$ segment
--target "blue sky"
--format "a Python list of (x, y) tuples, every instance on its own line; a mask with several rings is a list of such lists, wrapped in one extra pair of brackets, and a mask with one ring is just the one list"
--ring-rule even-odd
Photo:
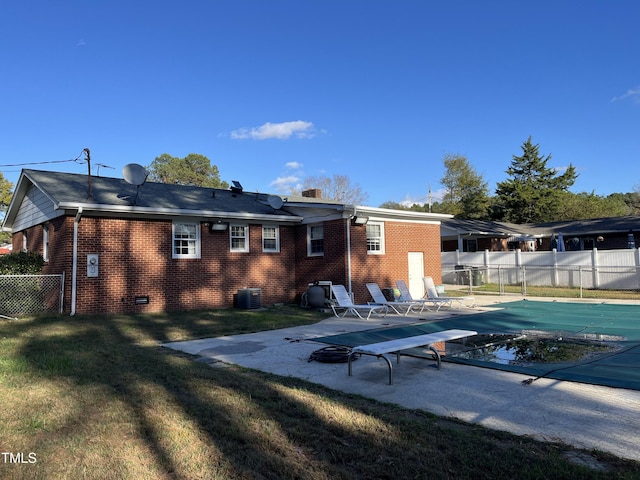
[(572, 163), (580, 176), (571, 191), (603, 194), (631, 192), (640, 185), (640, 3), (634, 0), (440, 1), (412, 0), (307, 0), (58, 1), (0, 0), (0, 171), (15, 184), (21, 167), (87, 173), (86, 163), (61, 162), (79, 157), (84, 148), (90, 148), (94, 174), (118, 177), (127, 163), (147, 165), (164, 152), (181, 158), (192, 152), (206, 155), (219, 169), (223, 181), (239, 180), (246, 190), (283, 194), (309, 176), (344, 174), (369, 194), (368, 205), (377, 206), (386, 201), (425, 201), (429, 185), (437, 199), (445, 154), (462, 154), (487, 182), (492, 194), (529, 135), (544, 155), (552, 154), (548, 166), (561, 170)]

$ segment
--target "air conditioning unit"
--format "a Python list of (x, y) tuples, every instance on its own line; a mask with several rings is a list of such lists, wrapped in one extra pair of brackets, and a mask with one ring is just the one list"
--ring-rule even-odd
[(236, 303), (237, 308), (242, 309), (256, 309), (261, 307), (261, 288), (246, 288), (237, 290)]
[(325, 299), (330, 300), (332, 297), (331, 287), (332, 283), (331, 281), (315, 281), (317, 282), (307, 284), (309, 288), (316, 285), (322, 287), (325, 293)]

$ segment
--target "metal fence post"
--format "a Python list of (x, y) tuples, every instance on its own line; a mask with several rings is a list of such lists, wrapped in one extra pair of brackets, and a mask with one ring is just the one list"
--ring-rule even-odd
[(580, 295), (579, 298), (583, 299), (583, 271), (582, 266), (579, 266), (579, 291)]

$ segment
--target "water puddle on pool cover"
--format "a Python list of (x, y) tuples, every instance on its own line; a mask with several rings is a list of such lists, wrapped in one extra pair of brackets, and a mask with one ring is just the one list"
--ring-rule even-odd
[(612, 353), (622, 348), (616, 341), (623, 338), (596, 336), (589, 338), (568, 338), (564, 336), (540, 332), (533, 334), (512, 335), (508, 334), (486, 334), (475, 336), (459, 346), (459, 351), (446, 353), (453, 357), (511, 365), (525, 365), (545, 363), (570, 363), (590, 360), (600, 355)]

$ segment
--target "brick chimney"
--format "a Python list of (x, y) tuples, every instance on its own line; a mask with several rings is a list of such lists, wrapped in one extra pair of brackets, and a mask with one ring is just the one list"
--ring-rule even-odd
[(301, 192), (302, 197), (313, 198), (322, 198), (322, 193), (321, 189), (313, 188), (315, 189), (309, 189)]

